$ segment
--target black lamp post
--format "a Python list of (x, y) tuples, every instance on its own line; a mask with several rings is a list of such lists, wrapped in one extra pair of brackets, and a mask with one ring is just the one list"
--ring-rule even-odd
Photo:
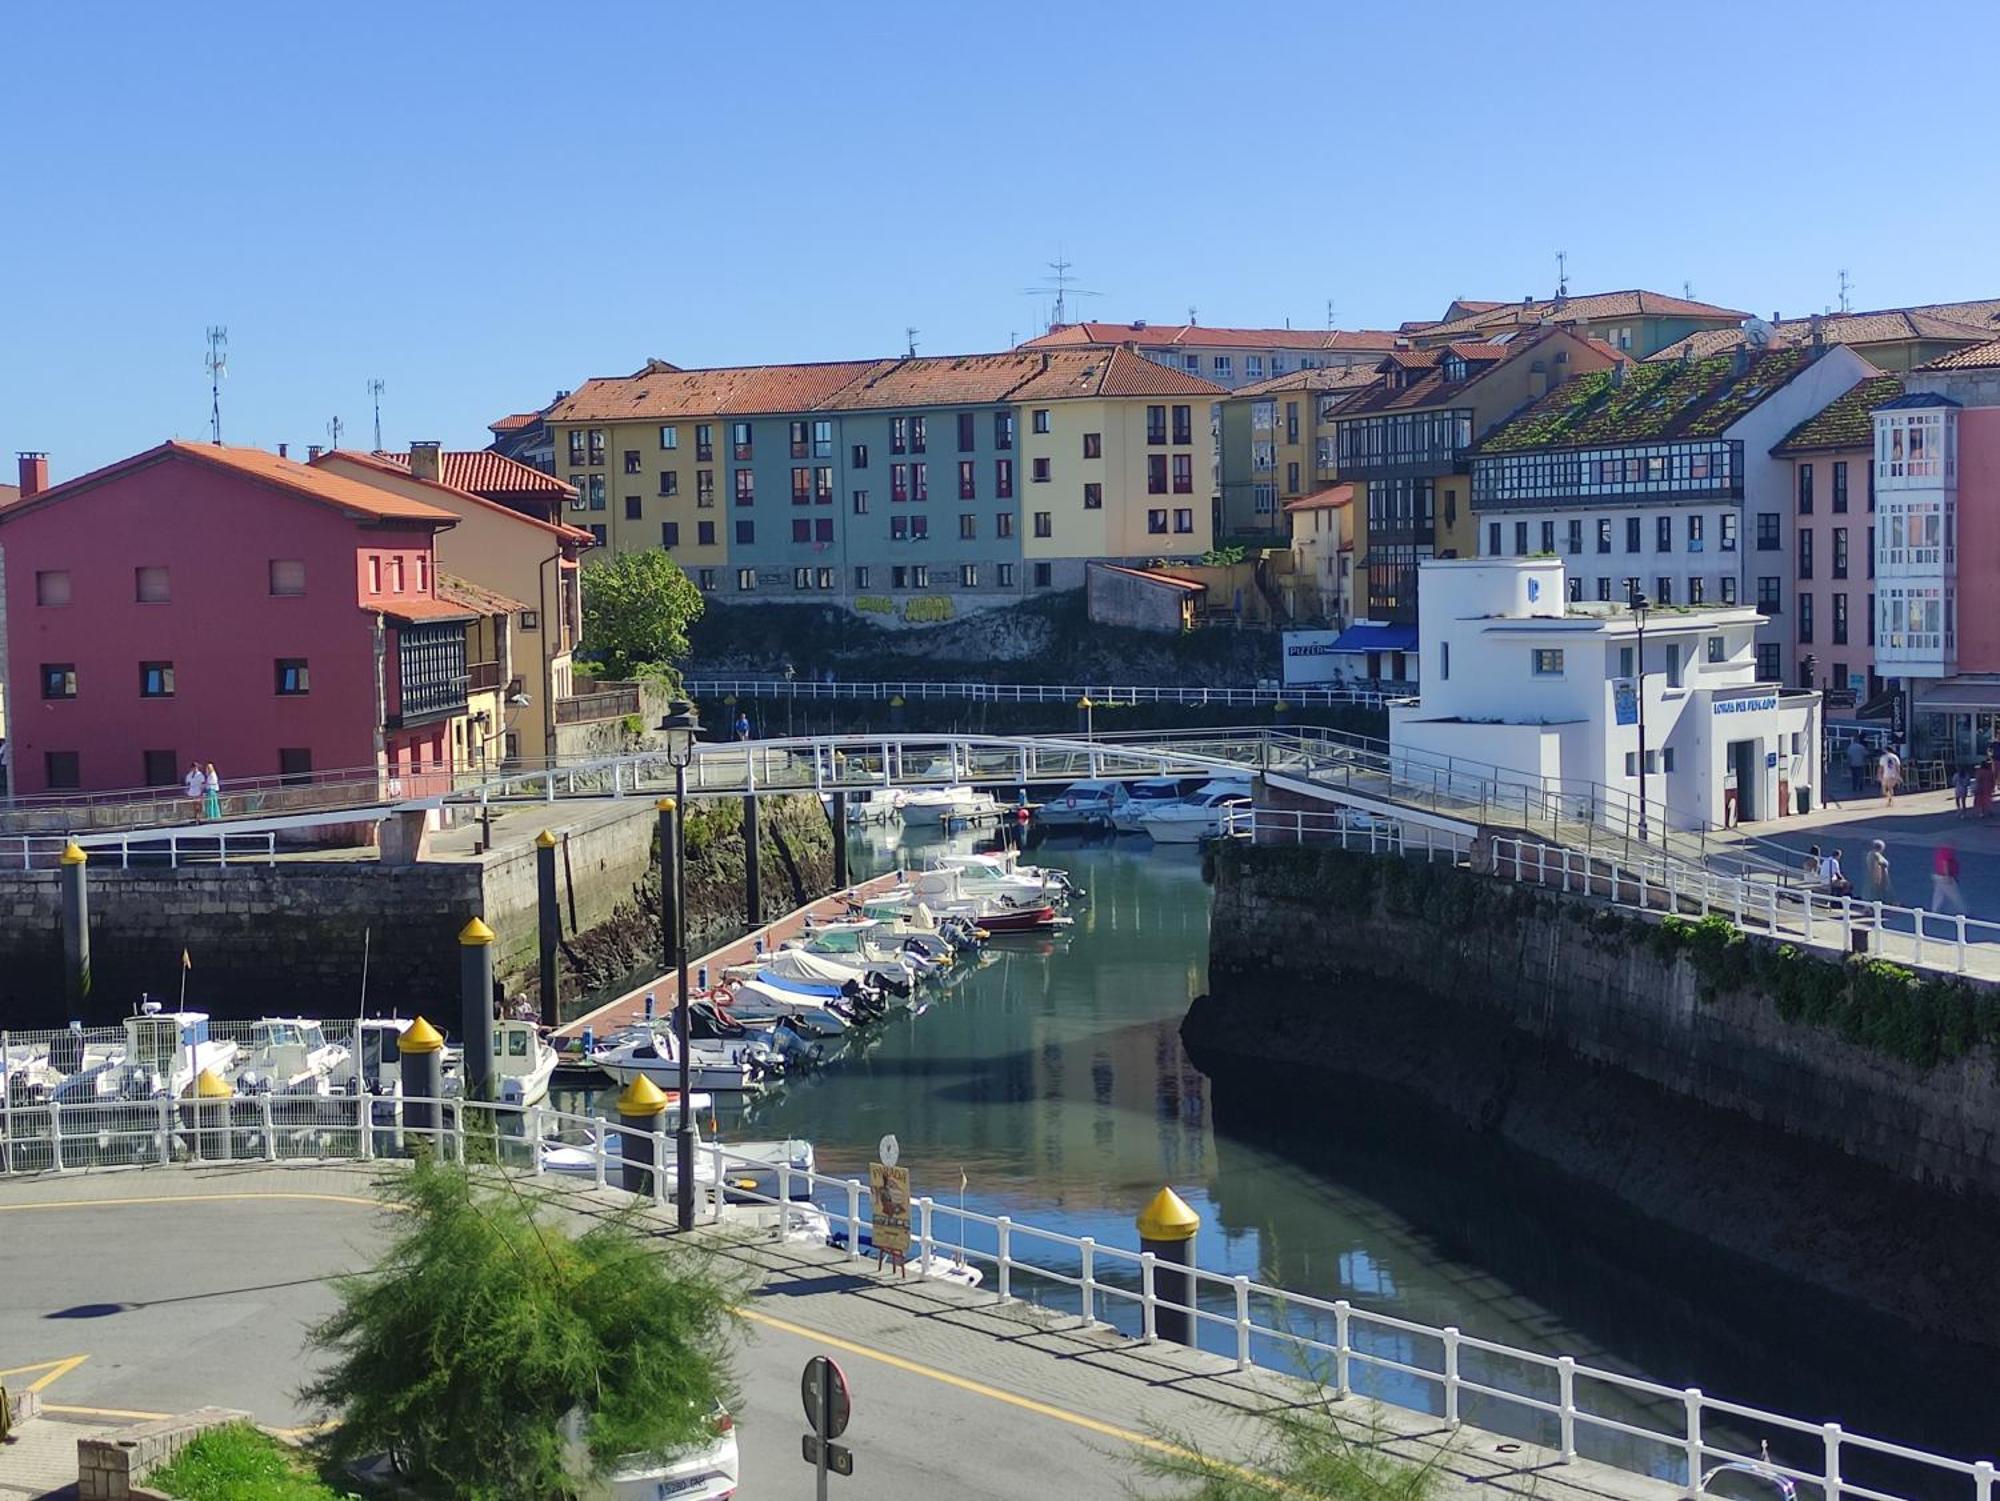
[(679, 1097), (676, 1130), (676, 1211), (678, 1228), (689, 1231), (694, 1225), (694, 1157), (687, 938), (684, 872), (686, 770), (694, 756), (699, 725), (692, 702), (673, 700), (658, 728), (667, 736), (667, 757), (675, 769), (674, 829), (671, 870), (662, 870), (662, 880), (671, 882), (676, 930), (663, 935), (669, 966), (676, 969), (678, 1003), (675, 1015), (675, 1035), (679, 1075)]
[(1644, 684), (1645, 678), (1644, 645), (1646, 620), (1650, 604), (1643, 590), (1635, 589), (1630, 600), (1630, 607), (1634, 617), (1637, 631), (1636, 687), (1638, 751), (1637, 762), (1639, 791), (1638, 836), (1643, 845), (1648, 839), (1646, 784), (1647, 765)]

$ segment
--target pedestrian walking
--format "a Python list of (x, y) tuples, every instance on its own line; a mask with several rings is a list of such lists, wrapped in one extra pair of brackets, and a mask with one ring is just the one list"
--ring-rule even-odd
[(1823, 879), (1823, 859), (1820, 847), (1816, 844), (1809, 846), (1802, 864), (1802, 875), (1808, 884), (1815, 884)]
[(1970, 766), (1964, 763), (1958, 763), (1954, 770), (1954, 797), (1957, 816), (1963, 818), (1969, 816), (1969, 804), (1973, 789), (1974, 776)]
[(751, 724), (746, 712), (739, 712), (735, 725), (736, 738), (740, 741), (747, 742), (751, 737)]
[(219, 820), (221, 816), (220, 795), (220, 781), (214, 763), (207, 763), (203, 776), (203, 817), (208, 820)]
[(1891, 867), (1883, 840), (1877, 839), (1872, 842), (1867, 858), (1867, 876), (1870, 900), (1880, 903), (1893, 902), (1893, 888), (1891, 876)]
[(193, 816), (200, 820), (204, 814), (206, 779), (205, 774), (200, 763), (196, 761), (191, 763), (188, 771), (183, 780), (184, 792), (193, 805)]
[(1962, 914), (1965, 910), (1959, 885), (1960, 866), (1955, 847), (1948, 841), (1940, 844), (1934, 854), (1932, 895), (1930, 910), (1942, 913), (1955, 909)]
[(1850, 794), (1858, 797), (1863, 790), (1868, 757), (1866, 749), (1858, 735), (1848, 741), (1846, 755), (1850, 773)]
[(1824, 863), (1823, 874), (1830, 893), (1835, 896), (1848, 897), (1852, 895), (1852, 883), (1844, 874), (1844, 850), (1836, 847)]
[(1902, 760), (1893, 747), (1886, 747), (1878, 764), (1878, 775), (1886, 806), (1893, 807), (1897, 789), (1902, 779)]
[(1979, 764), (1974, 774), (1973, 797), (1974, 816), (1982, 820), (1991, 818), (1996, 782), (1996, 770), (1993, 762), (1989, 758)]

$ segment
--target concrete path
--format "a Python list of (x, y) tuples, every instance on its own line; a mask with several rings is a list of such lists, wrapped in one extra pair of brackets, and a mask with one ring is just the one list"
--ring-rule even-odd
[(102, 1436), (124, 1424), (119, 1422), (41, 1417), (22, 1424), (13, 1443), (0, 1448), (0, 1501), (25, 1501), (29, 1498), (74, 1498), (78, 1468), (77, 1441)]
[[(745, 1242), (740, 1234), (715, 1244), (762, 1279), (745, 1309), (752, 1335), (740, 1358), (743, 1399), (738, 1410), (745, 1496), (807, 1496), (811, 1475), (799, 1458), (798, 1371), (817, 1352), (839, 1359), (854, 1386), (856, 1481), (879, 1501), (1017, 1501), (1024, 1496), (1118, 1497), (1134, 1476), (1129, 1455), (1167, 1431), (1219, 1453), (1241, 1454), (1255, 1443), (1254, 1413), (1298, 1402), (1306, 1390), (1291, 1381), (1169, 1346), (1146, 1346), (974, 1290), (896, 1280), (822, 1247)], [(301, 1331), (332, 1304), (327, 1276), (369, 1262), (384, 1232), (361, 1167), (292, 1167), (110, 1173), (0, 1182), (0, 1347), (28, 1359), (75, 1362), (42, 1395), (69, 1417), (102, 1423), (215, 1402), (246, 1407), (279, 1428), (312, 1421), (292, 1395), (309, 1368)], [(1565, 1467), (1534, 1446), (1351, 1398), (1355, 1437), (1443, 1471), (1444, 1495), (1665, 1501), (1677, 1488), (1581, 1460)], [(622, 1196), (564, 1189), (562, 1208), (582, 1216), (606, 1213)]]

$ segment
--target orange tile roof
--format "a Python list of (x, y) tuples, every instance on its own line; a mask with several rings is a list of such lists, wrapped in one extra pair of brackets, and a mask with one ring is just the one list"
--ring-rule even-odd
[(1002, 402), (1022, 382), (1041, 373), (1043, 360), (1039, 351), (951, 356), (923, 356), (883, 362), (818, 405), (815, 410), (846, 410), (898, 407), (973, 405)]
[[(440, 477), (448, 487), (490, 497), (494, 494), (531, 495), (553, 501), (566, 501), (575, 497), (574, 487), (556, 477), (489, 450), (440, 452)], [(407, 452), (378, 451), (371, 455), (407, 470), (410, 462)]]
[(1290, 372), (1233, 388), (1230, 393), (1231, 400), (1294, 391), (1324, 392), (1357, 390), (1373, 383), (1378, 376), (1372, 363), (1350, 366), (1318, 367)]
[(1151, 396), (1178, 396), (1218, 399), (1232, 394), (1224, 388), (1187, 372), (1174, 369), (1122, 348), (1088, 349), (1046, 351), (1047, 366), (1009, 394), (1009, 400), (1022, 403), (1077, 398), (1105, 398)]
[[(336, 461), (342, 461), (389, 476), (401, 478), (451, 496), (461, 501), (560, 536), (565, 540), (590, 545), (594, 540), (592, 534), (579, 528), (547, 521), (489, 499), (477, 493), (440, 482), (420, 479), (410, 473), (407, 467), (407, 456), (403, 466), (396, 465), (387, 455), (332, 448), (311, 461), (316, 473)], [(396, 494), (392, 491), (380, 491), (366, 481), (345, 481), (379, 493)], [(445, 511), (456, 522), (455, 513)]]
[(364, 603), (363, 609), (391, 618), (410, 622), (457, 621), (469, 620), (484, 612), (438, 598), (412, 597), (410, 598)]
[(542, 420), (542, 412), (528, 412), (510, 414), (488, 424), (488, 430), (497, 434), (518, 431), (534, 425)]
[(1267, 348), (1370, 351), (1392, 347), (1398, 334), (1381, 330), (1334, 330), (1234, 328), (1191, 324), (1118, 323), (1089, 321), (1059, 325), (1016, 346), (1025, 349), (1107, 346), (1134, 343), (1148, 347), (1219, 348)]
[(1922, 371), (1936, 371), (1991, 368), (2000, 367), (2000, 339), (1954, 351), (1917, 368)]
[(179, 461), (203, 465), (284, 490), (296, 496), (372, 520), (429, 523), (437, 530), (456, 525), (458, 518), (449, 511), (385, 491), (357, 480), (319, 470), (256, 448), (214, 445), (174, 439), (43, 491), (0, 512), (9, 519), (101, 484), (129, 471), (155, 463)]
[(511, 615), (533, 607), (454, 574), (439, 569), (436, 578), (435, 592), (439, 598), (453, 604), (467, 607), (482, 615)]
[(1342, 483), (1331, 486), (1284, 503), (1283, 509), (1287, 512), (1336, 509), (1350, 505), (1355, 497), (1355, 486), (1351, 483)]
[(0, 484), (0, 507), (11, 505), (19, 500), (20, 494), (18, 485), (10, 484)]
[(1680, 316), (1740, 322), (1750, 314), (1696, 301), (1638, 289), (1567, 297), (1558, 305), (1556, 299), (1532, 299), (1500, 305), (1422, 330), (1421, 337), (1438, 340), (1510, 326), (1545, 322), (1570, 323), (1615, 317)]
[(895, 363), (891, 360), (862, 360), (806, 364), (770, 365), (691, 370), (658, 370), (627, 377), (594, 377), (548, 412), (550, 422), (651, 421), (708, 416), (747, 415), (811, 410), (870, 373)]
[(1091, 562), (1088, 566), (1191, 592), (1207, 593), (1207, 586), (1199, 582), (1154, 570), (1105, 563)]

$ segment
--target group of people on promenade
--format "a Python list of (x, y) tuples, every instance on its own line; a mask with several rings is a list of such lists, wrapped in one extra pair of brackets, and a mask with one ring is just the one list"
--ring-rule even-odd
[(2000, 787), (2000, 763), (1996, 763), (1994, 752), (1990, 748), (1988, 754), (1976, 763), (1960, 764), (1954, 771), (1954, 802), (1959, 817), (1992, 818), (1996, 789)]
[[(1926, 910), (1939, 914), (1962, 913), (1966, 910), (1959, 884), (1961, 865), (1955, 846), (1948, 840), (1941, 843), (1933, 853), (1931, 902)], [(1824, 855), (1819, 845), (1813, 844), (1803, 858), (1802, 875), (1808, 885), (1822, 888), (1831, 896), (1846, 897), (1855, 895), (1854, 885), (1844, 870), (1844, 850), (1836, 847)], [(1872, 839), (1864, 860), (1865, 900), (1888, 904), (1896, 902), (1890, 862), (1884, 839)]]
[(193, 761), (183, 780), (184, 793), (196, 806), (196, 818), (201, 821), (217, 820), (221, 817), (220, 794), (220, 781), (214, 764)]

